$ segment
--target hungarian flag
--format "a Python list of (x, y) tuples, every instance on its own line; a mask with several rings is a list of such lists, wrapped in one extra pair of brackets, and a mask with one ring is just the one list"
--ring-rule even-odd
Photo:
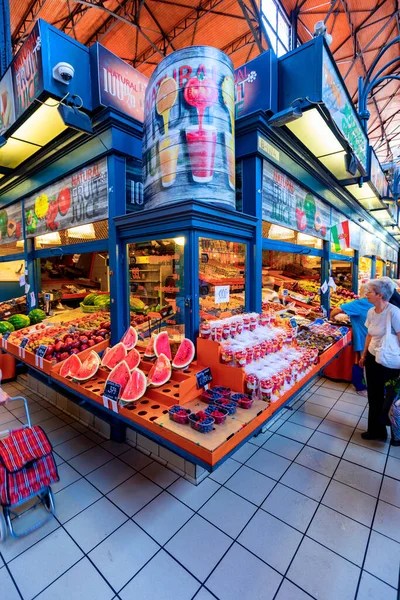
[(339, 252), (339, 251), (350, 247), (350, 236), (349, 221), (345, 221), (343, 222), (331, 227), (332, 241), (335, 246), (335, 251)]

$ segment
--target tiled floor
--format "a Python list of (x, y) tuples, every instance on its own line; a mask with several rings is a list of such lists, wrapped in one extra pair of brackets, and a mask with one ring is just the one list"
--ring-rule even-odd
[[(321, 379), (296, 404), (293, 411), (285, 411), (266, 433), (253, 438), (197, 487), (128, 446), (103, 440), (35, 395), (28, 394), (32, 415), (48, 434), (54, 446), (61, 479), (55, 487), (56, 518), (31, 535), (16, 541), (10, 539), (0, 547), (0, 600), (117, 600), (307, 600), (396, 600), (399, 577), (400, 553), (400, 450), (385, 443), (364, 441), (359, 435), (365, 427), (366, 399), (354, 393), (350, 386)], [(19, 422), (23, 414), (19, 405), (0, 408), (0, 429)], [(11, 395), (26, 393), (19, 383), (4, 386)]]

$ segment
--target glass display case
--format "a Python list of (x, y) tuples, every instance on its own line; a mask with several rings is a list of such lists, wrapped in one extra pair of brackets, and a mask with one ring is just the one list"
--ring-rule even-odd
[(385, 262), (382, 260), (378, 258), (376, 260), (376, 266), (375, 277), (377, 278), (381, 277), (385, 274), (384, 272)]
[(372, 266), (372, 260), (370, 257), (362, 256), (359, 259), (359, 267), (358, 284), (359, 287), (361, 283), (363, 283), (367, 281), (371, 278)]
[(145, 241), (128, 244), (130, 303), (131, 321), (134, 316), (136, 320), (142, 316), (150, 315), (153, 320), (159, 318), (159, 325), (168, 330), (171, 339), (183, 337), (185, 333), (184, 328), (184, 255), (185, 237)]
[(208, 320), (240, 314), (245, 311), (246, 296), (245, 283), (246, 253), (246, 244), (202, 237), (199, 240), (199, 287), (200, 321)]

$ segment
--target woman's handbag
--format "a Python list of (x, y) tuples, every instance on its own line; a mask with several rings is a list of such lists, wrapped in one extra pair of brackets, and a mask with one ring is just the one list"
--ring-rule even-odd
[(376, 362), (388, 368), (395, 369), (400, 369), (400, 344), (397, 335), (392, 333), (391, 328), (391, 310), (387, 311), (386, 328), (386, 332), (382, 340), (381, 345), (377, 348), (375, 358)]
[(390, 408), (389, 413), (389, 418), (391, 423), (392, 439), (398, 443), (400, 440), (400, 400), (397, 395), (394, 400)]

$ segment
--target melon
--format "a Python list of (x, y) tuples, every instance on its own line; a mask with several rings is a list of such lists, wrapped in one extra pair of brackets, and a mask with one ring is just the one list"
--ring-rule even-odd
[(155, 355), (158, 357), (162, 354), (172, 361), (172, 357), (170, 345), (168, 333), (167, 331), (163, 331), (157, 335), (155, 339), (154, 346)]
[(171, 365), (170, 361), (168, 357), (161, 353), (157, 359), (155, 363), (151, 369), (148, 375), (148, 384), (154, 387), (158, 387), (164, 385), (171, 377)]
[(131, 374), (128, 366), (124, 360), (116, 365), (111, 372), (107, 378), (106, 383), (109, 381), (120, 385), (120, 397), (123, 392), (126, 386), (129, 381)]
[(78, 372), (82, 365), (80, 358), (75, 354), (70, 355), (62, 364), (59, 373), (61, 377), (75, 377), (75, 374)]
[(127, 354), (127, 350), (124, 344), (120, 342), (114, 346), (104, 353), (101, 365), (108, 368), (111, 370), (118, 364), (126, 358)]
[(125, 346), (128, 351), (135, 347), (137, 343), (138, 339), (138, 335), (134, 327), (131, 326), (125, 333), (121, 340), (121, 343)]
[(128, 382), (125, 387), (121, 396), (121, 401), (127, 403), (136, 401), (142, 397), (146, 391), (147, 383), (146, 377), (144, 373), (138, 368), (134, 368), (131, 374)]
[(99, 368), (100, 364), (100, 357), (95, 351), (91, 350), (82, 364), (77, 373), (72, 377), (78, 381), (85, 381), (93, 377), (97, 372)]
[(176, 369), (183, 369), (189, 365), (193, 361), (195, 354), (195, 347), (192, 341), (188, 338), (184, 338), (181, 343), (174, 358), (172, 363), (172, 367)]
[(148, 344), (145, 350), (144, 355), (147, 358), (154, 358), (155, 356), (154, 345), (155, 337), (156, 336), (152, 335)]
[(128, 354), (125, 360), (128, 366), (131, 371), (137, 367), (139, 367), (138, 366), (140, 362), (140, 354), (134, 347)]

